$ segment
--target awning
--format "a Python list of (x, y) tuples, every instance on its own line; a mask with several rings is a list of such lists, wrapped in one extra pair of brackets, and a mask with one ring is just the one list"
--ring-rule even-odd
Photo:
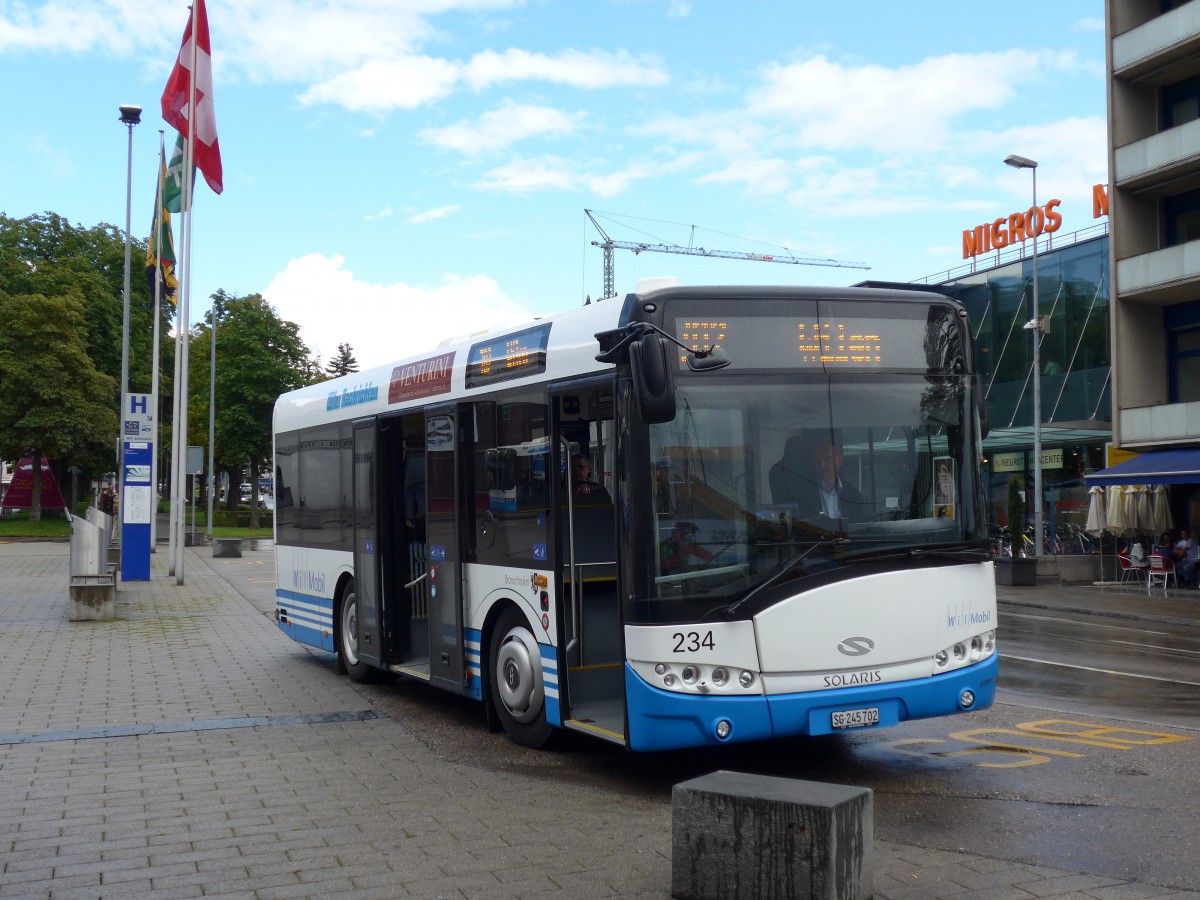
[(1135, 457), (1100, 471), (1084, 476), (1087, 485), (1170, 484), (1200, 484), (1200, 448), (1147, 451)]

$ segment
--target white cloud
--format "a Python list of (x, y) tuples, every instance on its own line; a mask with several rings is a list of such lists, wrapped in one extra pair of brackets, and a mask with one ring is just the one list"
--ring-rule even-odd
[(1104, 19), (1096, 17), (1089, 17), (1080, 20), (1074, 24), (1073, 30), (1084, 32), (1103, 32), (1105, 28)]
[(373, 221), (389, 217), (394, 213), (390, 205), (387, 206), (379, 212), (374, 214), (368, 214), (364, 217), (366, 221)]
[(461, 206), (454, 203), (414, 214), (406, 220), (406, 224), (418, 225), (444, 218), (460, 211)]
[(503, 292), (495, 281), (483, 275), (462, 276), (446, 273), (439, 285), (373, 284), (358, 280), (344, 265), (344, 257), (312, 254), (293, 260), (273, 280), (262, 294), (283, 319), (297, 323), (311, 352), (327, 361), (341, 342), (350, 344), (363, 369), (431, 351), (446, 337), (527, 321), (533, 314)]
[(511, 81), (540, 80), (587, 89), (621, 86), (660, 86), (668, 83), (669, 77), (659, 63), (649, 58), (636, 59), (626, 52), (609, 53), (601, 51), (585, 53), (575, 50), (566, 50), (552, 57), (514, 48), (501, 52), (485, 51), (474, 56), (465, 67), (464, 78), (468, 85), (476, 90)]
[(326, 103), (339, 105), (348, 110), (377, 113), (396, 108), (410, 109), (442, 99), (450, 94), (458, 77), (456, 66), (447, 61), (424, 56), (413, 56), (389, 61), (371, 61), (352, 71), (342, 73), (312, 86), (300, 95), (300, 103), (307, 105)]
[(555, 189), (560, 190), (573, 190), (578, 188), (578, 177), (574, 174), (566, 161), (553, 157), (545, 157), (537, 160), (516, 159), (508, 164), (491, 170), (483, 175), (472, 187), (482, 190), (522, 194), (537, 190)]
[(1015, 97), (1017, 84), (1045, 76), (1051, 71), (1080, 69), (1073, 55), (1012, 50), (973, 54), (949, 54), (894, 68), (874, 64), (849, 66), (818, 56), (786, 65), (772, 64), (763, 70), (763, 83), (747, 93), (747, 112), (755, 118), (788, 122), (795, 128), (795, 143), (801, 147), (840, 150), (869, 148), (884, 153), (928, 151), (940, 147), (955, 119), (969, 112), (998, 108)]
[(568, 113), (552, 107), (506, 102), (501, 108), (485, 112), (474, 122), (462, 120), (450, 126), (422, 131), (419, 136), (430, 143), (469, 155), (491, 152), (503, 149), (518, 141), (534, 137), (560, 137), (573, 134), (585, 119), (586, 113)]

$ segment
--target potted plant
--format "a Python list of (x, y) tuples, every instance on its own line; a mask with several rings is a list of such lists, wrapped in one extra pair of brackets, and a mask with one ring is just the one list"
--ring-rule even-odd
[(1025, 506), (1021, 481), (1016, 475), (1009, 479), (1007, 490), (1007, 507), (1011, 553), (1011, 557), (1002, 557), (995, 561), (997, 583), (1007, 585), (1036, 585), (1036, 558), (1024, 556), (1023, 530), (1025, 517)]

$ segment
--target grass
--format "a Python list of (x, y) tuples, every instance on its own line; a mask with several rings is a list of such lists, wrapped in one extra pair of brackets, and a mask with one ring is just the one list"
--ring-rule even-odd
[[(0, 540), (15, 538), (70, 538), (72, 530), (70, 524), (57, 511), (43, 513), (42, 522), (30, 523), (28, 512), (21, 512), (0, 520)], [(271, 539), (273, 535), (272, 528), (225, 527), (213, 526), (213, 537), (258, 539)], [(196, 531), (205, 531), (203, 520), (198, 518)], [(191, 525), (190, 518), (186, 526), (190, 531)]]
[[(213, 537), (230, 538), (273, 539), (273, 530), (269, 528), (252, 529), (247, 527), (228, 527), (214, 526), (213, 531)], [(198, 526), (197, 530), (203, 530)]]
[(58, 513), (43, 513), (42, 521), (35, 523), (29, 522), (29, 512), (22, 512), (0, 520), (0, 539), (21, 537), (48, 538), (69, 538), (71, 534), (71, 525)]

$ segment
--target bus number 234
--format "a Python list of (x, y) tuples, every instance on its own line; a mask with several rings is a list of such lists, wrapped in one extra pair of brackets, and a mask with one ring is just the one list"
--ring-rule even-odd
[(685, 633), (680, 632), (673, 635), (675, 642), (673, 652), (678, 653), (697, 652), (702, 649), (716, 649), (712, 631), (708, 631), (702, 634), (694, 631)]

